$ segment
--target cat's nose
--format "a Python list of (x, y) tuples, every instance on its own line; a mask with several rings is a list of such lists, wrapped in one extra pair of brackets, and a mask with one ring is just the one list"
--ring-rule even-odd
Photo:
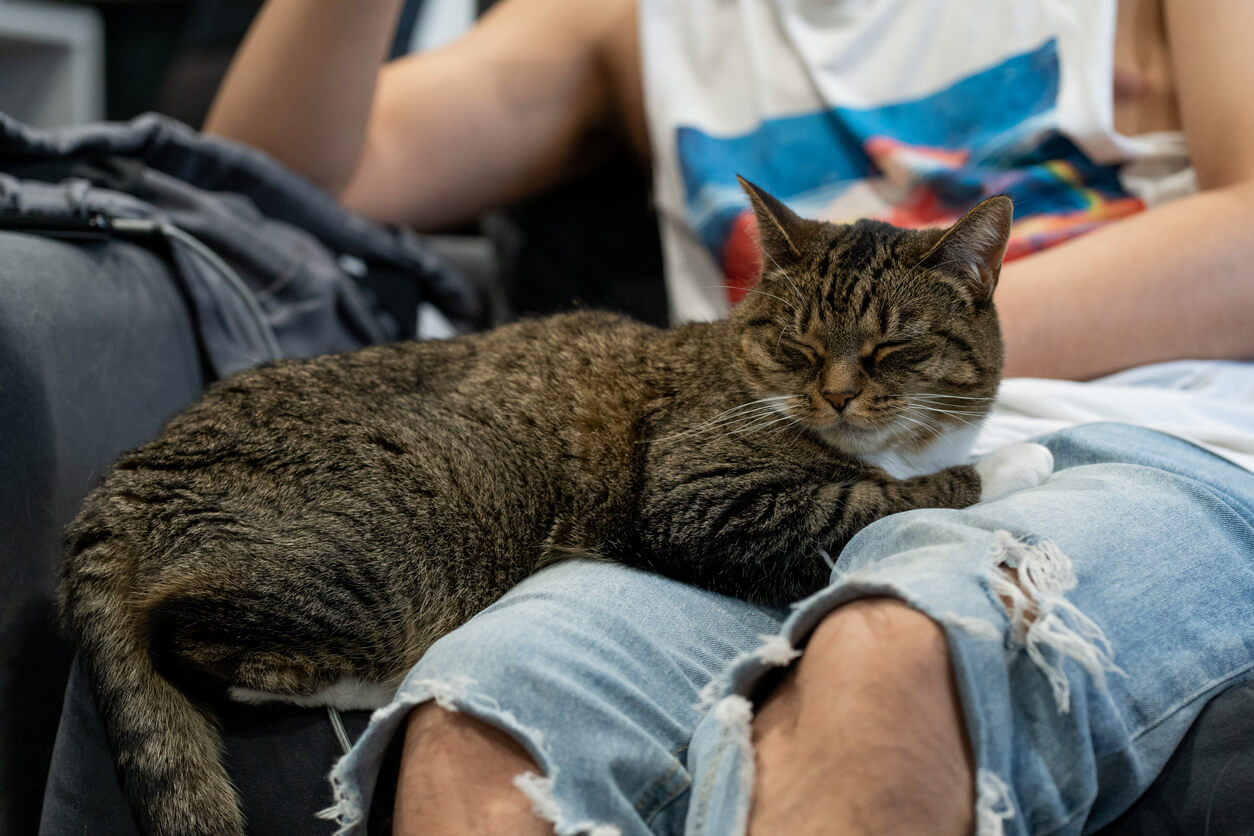
[(824, 392), (823, 396), (838, 412), (842, 412), (847, 405), (860, 394), (860, 390), (847, 390), (838, 392)]

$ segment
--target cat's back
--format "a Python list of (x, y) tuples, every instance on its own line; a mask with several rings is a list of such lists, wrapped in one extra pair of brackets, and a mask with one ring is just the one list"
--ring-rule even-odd
[(289, 443), (339, 426), (378, 427), (396, 419), (406, 422), (455, 420), (460, 410), (494, 410), (501, 421), (532, 405), (549, 415), (581, 385), (624, 383), (623, 376), (637, 373), (638, 359), (661, 331), (623, 316), (601, 312), (579, 312), (524, 320), (488, 331), (445, 340), (399, 342), (307, 359), (286, 360), (248, 370), (210, 386), (200, 400), (171, 420), (162, 436), (168, 442), (176, 438), (185, 449), (195, 437), (223, 439), (237, 434), (256, 433), (260, 427), (282, 432)]
[[(637, 366), (660, 331), (621, 316), (588, 312), (526, 320), (490, 331), (443, 341), (403, 342), (303, 360), (288, 360), (246, 371), (211, 386), (200, 400), (173, 418), (155, 439), (121, 457), (103, 485), (87, 500), (84, 517), (105, 517), (116, 523), (128, 518), (148, 533), (173, 508), (194, 516), (204, 506), (269, 517), (309, 513), (309, 508), (390, 502), (398, 495), (445, 497), (457, 492), (495, 503), (493, 485), (512, 484), (526, 474), (531, 483), (562, 486), (571, 458), (605, 454), (581, 449), (586, 429), (617, 437), (614, 427), (631, 419), (629, 405), (639, 387)], [(537, 491), (532, 496), (544, 504), (558, 499)]]
[(640, 374), (640, 363), (665, 332), (618, 314), (596, 311), (583, 311), (525, 320), (465, 339), (465, 346), (475, 354), (477, 362), (467, 383), (495, 381), (512, 387), (531, 387), (541, 393), (599, 383), (588, 375), (602, 375), (602, 383), (626, 383), (621, 378)]

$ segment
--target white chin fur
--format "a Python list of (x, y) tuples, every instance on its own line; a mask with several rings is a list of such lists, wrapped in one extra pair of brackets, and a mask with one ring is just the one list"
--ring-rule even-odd
[[(950, 429), (935, 439), (924, 449), (913, 451), (900, 451), (891, 447), (869, 450), (849, 450), (840, 444), (833, 445), (868, 463), (877, 466), (896, 479), (904, 479), (936, 472), (952, 466), (970, 462), (970, 452), (980, 429), (978, 424)], [(873, 443), (884, 445), (883, 438), (876, 438)]]

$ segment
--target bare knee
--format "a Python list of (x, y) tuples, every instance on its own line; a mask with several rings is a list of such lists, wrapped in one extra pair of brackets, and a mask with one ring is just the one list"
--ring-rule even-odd
[(974, 766), (943, 631), (934, 621), (896, 600), (862, 599), (833, 611), (812, 633), (804, 654), (772, 695), (762, 702), (753, 729), (757, 769), (749, 833), (822, 833), (835, 821), (848, 833), (969, 833), (974, 799)]
[(827, 616), (811, 634), (803, 659), (808, 657), (813, 667), (835, 660), (847, 665), (852, 660), (881, 667), (881, 674), (907, 685), (917, 676), (932, 681), (939, 674), (948, 673), (950, 664), (947, 643), (942, 628), (929, 617), (897, 600), (888, 598), (869, 598), (857, 600), (837, 609)]
[(538, 768), (531, 756), (516, 739), (500, 729), (463, 712), (444, 709), (434, 702), (425, 702), (413, 709), (407, 721), (405, 748), (407, 754), (412, 750), (421, 750), (428, 755), (458, 759), (468, 756), (482, 756), (487, 767), (506, 762), (534, 769)]
[(446, 710), (431, 701), (415, 708), (408, 719), (399, 775), (393, 825), (395, 834), (470, 834), (483, 833), (552, 834), (552, 828), (534, 815), (530, 801), (514, 783), (515, 778), (527, 772), (541, 772), (531, 755), (510, 734), (464, 713)]

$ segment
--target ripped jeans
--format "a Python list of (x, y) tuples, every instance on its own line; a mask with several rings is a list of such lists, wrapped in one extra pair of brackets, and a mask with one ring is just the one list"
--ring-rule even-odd
[(840, 555), (829, 587), (784, 611), (755, 607), (617, 564), (569, 561), (541, 571), (431, 649), (332, 774), (338, 804), (331, 811), (346, 833), (362, 832), (383, 756), (413, 706), (429, 699), (507, 730), (533, 756), (542, 771), (516, 780), (559, 834), (693, 834), (727, 836), (745, 832), (753, 754), (748, 742), (749, 694), (763, 675), (799, 655), (793, 650), (831, 609), (863, 596), (897, 597), (937, 621), (945, 632), (977, 768), (976, 820), (981, 834), (1080, 834), (1112, 821), (1148, 787), (1209, 697), (1254, 672), (1254, 475), (1180, 439), (1123, 425), (1097, 424), (1066, 430), (1041, 439), (1054, 453), (1058, 470), (1043, 486), (960, 511), (924, 510), (891, 516), (862, 530)]

